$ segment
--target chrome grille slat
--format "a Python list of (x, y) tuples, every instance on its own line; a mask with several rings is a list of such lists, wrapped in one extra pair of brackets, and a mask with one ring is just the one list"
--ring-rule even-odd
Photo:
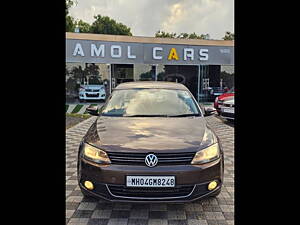
[[(107, 152), (108, 155), (110, 159), (113, 164), (132, 165), (144, 165), (145, 163), (145, 158), (148, 153), (137, 153), (129, 152), (131, 153), (121, 152)], [(194, 152), (189, 152), (187, 153), (154, 153), (158, 158), (158, 165), (165, 165), (172, 164), (172, 165), (176, 164), (180, 165), (189, 164), (193, 158), (195, 154)]]

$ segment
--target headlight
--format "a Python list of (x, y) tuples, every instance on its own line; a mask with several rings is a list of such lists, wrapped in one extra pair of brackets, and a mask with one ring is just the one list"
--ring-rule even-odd
[(214, 160), (218, 159), (220, 156), (220, 152), (218, 143), (216, 143), (208, 147), (197, 152), (194, 157), (191, 163), (192, 164), (200, 164), (207, 163)]
[(80, 88), (79, 91), (80, 92), (84, 92), (86, 90), (84, 88)]
[(106, 152), (100, 149), (99, 149), (87, 144), (84, 144), (83, 148), (83, 153), (86, 159), (93, 161), (97, 163), (106, 164), (110, 164), (111, 162)]

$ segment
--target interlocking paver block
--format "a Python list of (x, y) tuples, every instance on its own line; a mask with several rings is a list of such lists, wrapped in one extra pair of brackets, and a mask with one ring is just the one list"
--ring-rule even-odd
[(115, 203), (111, 203), (103, 200), (84, 198), (77, 183), (77, 156), (79, 143), (86, 132), (96, 118), (92, 117), (72, 127), (66, 131), (66, 224), (71, 225), (91, 224), (106, 225), (178, 225), (189, 225), (234, 224), (234, 127), (229, 125), (213, 115), (206, 119), (219, 137), (223, 146), (225, 162), (223, 188), (219, 196), (216, 197), (184, 204), (170, 204), (154, 203), (149, 204)]

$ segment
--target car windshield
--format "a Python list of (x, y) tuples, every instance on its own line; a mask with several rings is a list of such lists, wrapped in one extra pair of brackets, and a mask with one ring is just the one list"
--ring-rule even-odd
[(101, 115), (106, 116), (142, 117), (159, 116), (159, 117), (172, 116), (176, 117), (193, 116), (201, 116), (201, 113), (198, 108), (195, 101), (189, 92), (184, 90), (162, 89), (138, 89), (116, 90), (113, 92), (108, 102), (104, 107)]
[(88, 84), (91, 85), (101, 85), (102, 83), (98, 78), (94, 77), (90, 77), (88, 80)]

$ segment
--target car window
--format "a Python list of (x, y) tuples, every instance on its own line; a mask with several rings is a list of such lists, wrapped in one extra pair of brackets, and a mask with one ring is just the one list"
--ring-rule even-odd
[(102, 115), (107, 116), (163, 116), (196, 115), (201, 115), (196, 103), (189, 92), (184, 90), (158, 89), (130, 89), (128, 90), (115, 90), (112, 95), (108, 102), (104, 107), (102, 111)]
[(89, 85), (100, 85), (103, 83), (96, 77), (89, 77), (88, 82)]

